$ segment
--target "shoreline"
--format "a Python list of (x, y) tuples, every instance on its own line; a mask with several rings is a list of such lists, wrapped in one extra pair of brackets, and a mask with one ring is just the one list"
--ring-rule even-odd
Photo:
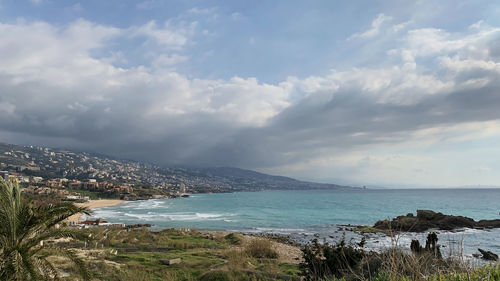
[[(75, 203), (76, 206), (81, 207), (86, 207), (91, 210), (94, 209), (102, 208), (106, 207), (117, 206), (129, 201), (114, 199), (100, 199), (98, 200), (89, 200), (88, 202), (80, 203)], [(83, 214), (82, 213), (78, 213), (68, 218), (67, 220), (71, 225), (71, 223), (78, 224), (80, 221), (80, 219)]]
[(74, 204), (80, 207), (86, 207), (90, 209), (94, 209), (106, 207), (115, 206), (120, 205), (128, 201), (116, 199), (101, 199), (97, 200), (89, 200), (88, 202), (80, 203), (76, 203)]
[[(396, 240), (399, 247), (409, 248), (413, 240), (425, 241), (428, 232), (436, 232), (439, 236), (439, 242), (445, 252), (455, 253), (460, 250), (468, 257), (476, 253), (478, 247), (494, 252), (500, 252), (500, 248), (495, 243), (500, 232), (500, 228), (494, 229), (459, 228), (452, 230), (446, 230), (430, 229), (426, 231), (393, 233), (375, 231), (372, 223), (366, 224), (350, 223), (334, 223), (322, 225), (294, 225), (287, 224), (273, 227), (244, 225), (238, 222), (226, 224), (218, 222), (223, 220), (225, 215), (219, 210), (211, 212), (204, 211), (210, 215), (215, 212), (219, 217), (204, 219), (203, 215), (197, 217), (196, 208), (190, 214), (182, 214), (181, 218), (175, 217), (177, 210), (168, 209), (167, 213), (173, 212), (174, 216), (171, 223), (157, 219), (148, 214), (141, 220), (139, 216), (135, 219), (122, 219), (113, 215), (106, 216), (106, 212), (101, 213), (108, 222), (146, 223), (152, 224), (152, 230), (160, 230), (169, 228), (188, 229), (196, 229), (200, 231), (220, 231), (228, 233), (236, 233), (258, 237), (263, 237), (288, 244), (304, 246), (314, 239), (332, 244), (342, 240), (359, 242), (364, 238), (368, 249), (378, 251), (391, 247)], [(157, 208), (156, 204), (140, 204), (144, 206)], [(123, 212), (134, 212), (135, 208)], [(461, 244), (461, 240), (466, 240), (465, 245)], [(213, 219), (214, 223), (206, 223)], [(113, 217), (118, 220), (114, 222)], [(139, 215), (144, 215), (140, 211)]]

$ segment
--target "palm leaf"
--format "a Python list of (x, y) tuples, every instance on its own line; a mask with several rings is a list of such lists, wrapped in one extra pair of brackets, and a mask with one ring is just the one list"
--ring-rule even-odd
[(44, 206), (35, 206), (31, 200), (21, 198), (20, 188), (17, 184), (0, 179), (0, 280), (28, 280), (59, 279), (57, 269), (41, 254), (41, 250), (53, 248), (58, 250), (52, 252), (66, 257), (73, 262), (81, 276), (88, 281), (90, 277), (84, 262), (71, 250), (55, 245), (48, 245), (42, 241), (68, 237), (81, 240), (89, 238), (84, 232), (68, 228), (55, 228), (69, 217), (81, 212), (89, 215), (89, 210), (70, 203), (53, 204)]

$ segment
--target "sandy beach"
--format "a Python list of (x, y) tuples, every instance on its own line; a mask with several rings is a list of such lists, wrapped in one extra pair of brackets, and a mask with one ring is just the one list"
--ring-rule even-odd
[[(123, 200), (109, 199), (102, 199), (100, 200), (91, 200), (87, 202), (83, 203), (76, 203), (74, 204), (80, 207), (86, 207), (90, 209), (100, 208), (114, 206), (119, 205), (127, 201)], [(83, 214), (79, 213), (68, 218), (68, 221), (77, 223), (79, 222), (82, 215)]]
[(99, 200), (91, 200), (87, 202), (83, 203), (76, 203), (77, 206), (83, 207), (87, 207), (91, 209), (98, 208), (113, 206), (119, 205), (127, 201), (122, 200), (110, 199), (109, 199), (103, 199)]

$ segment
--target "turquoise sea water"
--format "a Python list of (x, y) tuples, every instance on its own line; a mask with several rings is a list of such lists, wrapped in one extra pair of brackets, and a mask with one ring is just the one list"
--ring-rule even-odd
[[(339, 224), (356, 224), (371, 225), (378, 220), (416, 212), (417, 209), (429, 209), (447, 214), (467, 216), (476, 219), (500, 219), (500, 189), (423, 189), (419, 190), (364, 190), (342, 191), (317, 190), (309, 191), (280, 191), (246, 192), (218, 194), (196, 194), (188, 198), (150, 200), (130, 202), (118, 206), (96, 209), (94, 216), (105, 218), (112, 222), (121, 222), (130, 224), (141, 223), (151, 223), (157, 228), (174, 227), (251, 232), (262, 232), (288, 234), (298, 239), (307, 240), (315, 233), (328, 240), (340, 239)], [(475, 247), (479, 246), (500, 252), (500, 230), (485, 231), (468, 230), (460, 233), (440, 232), (441, 240), (460, 240), (465, 236), (469, 251), (474, 251)], [(373, 247), (386, 246), (389, 241), (381, 236), (373, 236), (369, 242)], [(401, 243), (409, 243), (410, 239), (420, 235), (409, 234), (401, 239)], [(352, 233), (350, 237), (357, 238)]]

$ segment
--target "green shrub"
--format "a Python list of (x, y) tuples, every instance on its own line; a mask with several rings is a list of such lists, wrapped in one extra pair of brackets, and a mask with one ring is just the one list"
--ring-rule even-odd
[(274, 259), (278, 258), (278, 254), (272, 247), (272, 242), (266, 239), (253, 239), (246, 248), (246, 253), (247, 251), (248, 255), (254, 258), (263, 258)]
[(247, 268), (248, 257), (246, 252), (245, 251), (237, 250), (232, 250), (225, 253), (225, 257), (227, 260), (227, 265), (229, 269), (234, 270), (239, 270)]
[[(368, 255), (363, 249), (359, 249), (350, 243), (348, 246), (343, 238), (338, 244), (330, 245), (328, 243), (320, 244), (317, 239), (314, 239), (311, 244), (307, 245), (303, 248), (303, 262), (300, 266), (303, 274), (306, 278), (306, 280), (319, 280), (335, 278), (342, 278), (359, 270), (363, 260), (368, 261), (374, 265), (376, 264), (374, 260), (372, 261), (367, 260)], [(374, 271), (371, 267), (370, 271)]]
[(235, 233), (231, 233), (227, 235), (226, 234), (225, 238), (230, 244), (235, 245), (241, 245), (242, 243), (242, 236), (239, 234)]
[(436, 233), (430, 233), (427, 238), (426, 247), (422, 248), (417, 240), (412, 242), (410, 251), (395, 247), (379, 253), (369, 252), (357, 247), (363, 243), (346, 245), (345, 240), (333, 245), (321, 244), (316, 240), (303, 248), (303, 262), (300, 266), (303, 275), (307, 280), (378, 281), (460, 281), (483, 280), (500, 281), (500, 264), (479, 267), (475, 267), (459, 258), (449, 257), (445, 259), (441, 256)]

